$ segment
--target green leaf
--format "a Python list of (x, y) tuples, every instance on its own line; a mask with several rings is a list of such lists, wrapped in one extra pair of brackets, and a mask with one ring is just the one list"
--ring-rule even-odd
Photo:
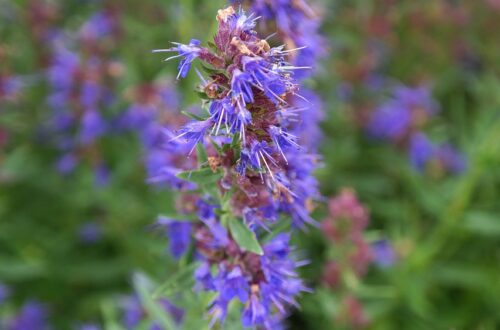
[(207, 44), (209, 48), (215, 51), (219, 50), (218, 49), (216, 45), (214, 45), (216, 44), (210, 41), (208, 41)]
[(184, 111), (181, 111), (182, 114), (192, 119), (199, 121), (205, 121), (206, 119), (197, 115)]
[(204, 164), (208, 162), (208, 156), (204, 147), (201, 143), (198, 143), (196, 147), (198, 162), (199, 165)]
[(220, 155), (221, 154), (223, 153), (223, 149), (214, 141), (211, 138), (210, 141), (212, 145), (217, 151)]
[(119, 323), (117, 320), (119, 319), (119, 314), (116, 308), (116, 304), (114, 304), (112, 300), (101, 301), (101, 309), (104, 321), (105, 329), (110, 330), (124, 330), (124, 329)]
[(183, 172), (177, 174), (177, 177), (184, 180), (199, 184), (206, 184), (215, 183), (219, 181), (223, 176), (223, 172), (220, 170), (213, 172), (211, 168), (204, 168), (196, 170)]
[(172, 329), (176, 329), (175, 323), (174, 323), (169, 314), (164, 311), (160, 306), (153, 298), (150, 289), (153, 284), (149, 278), (142, 274), (134, 274), (133, 279), (134, 287), (139, 296), (143, 306), (148, 313), (154, 320), (159, 322), (164, 328), (168, 330)]
[(224, 74), (225, 72), (225, 71), (221, 69), (217, 69), (208, 65), (209, 64), (203, 63), (201, 66), (203, 70), (204, 71), (208, 74), (210, 75), (219, 74)]
[[(210, 100), (210, 99), (205, 92), (201, 91), (196, 91), (196, 93), (200, 99), (205, 100)], [(198, 118), (200, 118), (199, 116)]]
[(498, 215), (491, 213), (479, 211), (470, 211), (465, 215), (464, 228), (467, 230), (475, 234), (483, 235), (488, 236), (500, 236), (500, 223)]
[(254, 232), (253, 232), (247, 227), (239, 219), (231, 218), (229, 221), (229, 227), (232, 235), (234, 239), (238, 244), (242, 248), (248, 251), (261, 255), (263, 255), (263, 251), (258, 241)]
[(286, 218), (282, 217), (276, 226), (271, 229), (271, 232), (264, 236), (263, 241), (264, 242), (268, 242), (270, 241), (279, 234), (283, 232), (287, 232), (291, 224)]
[(188, 265), (182, 268), (171, 276), (160, 286), (155, 290), (153, 294), (153, 298), (168, 297), (173, 295), (179, 292), (187, 290), (191, 288), (194, 284), (194, 279), (193, 274), (195, 270), (200, 264), (195, 262)]
[(199, 220), (199, 218), (195, 215), (197, 214), (185, 214), (165, 213), (161, 213), (160, 216), (171, 219), (174, 219), (179, 222), (194, 222)]

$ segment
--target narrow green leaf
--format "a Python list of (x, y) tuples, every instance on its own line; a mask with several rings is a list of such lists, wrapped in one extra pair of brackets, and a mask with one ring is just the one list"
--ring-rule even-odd
[(221, 154), (223, 153), (223, 149), (214, 141), (211, 138), (210, 141), (212, 145), (217, 151), (220, 155)]
[(184, 111), (181, 111), (182, 114), (192, 119), (199, 121), (205, 121), (206, 119), (197, 115)]
[(218, 170), (214, 173), (211, 168), (203, 168), (197, 170), (182, 172), (177, 174), (177, 177), (184, 180), (200, 184), (209, 184), (218, 182), (222, 178), (223, 174), (221, 170)]
[[(210, 99), (205, 92), (201, 91), (196, 91), (197, 94), (201, 99), (206, 100), (210, 100)], [(199, 116), (198, 118), (200, 118)]]
[(465, 229), (475, 234), (487, 236), (500, 236), (500, 223), (498, 215), (491, 213), (479, 211), (469, 211), (465, 216), (465, 220), (463, 225)]
[(161, 213), (160, 216), (171, 219), (175, 219), (176, 221), (183, 222), (192, 222), (197, 221), (200, 219), (194, 214), (181, 214), (165, 213)]
[(124, 330), (124, 329), (118, 322), (119, 318), (118, 313), (116, 309), (116, 306), (111, 300), (101, 301), (101, 309), (104, 321), (105, 329), (110, 330)]
[(208, 65), (209, 64), (203, 63), (201, 66), (204, 71), (208, 74), (210, 75), (219, 74), (224, 74), (225, 72), (225, 71), (221, 69), (217, 69)]
[(151, 293), (150, 288), (152, 286), (152, 282), (145, 275), (141, 274), (134, 274), (133, 279), (134, 287), (140, 298), (142, 304), (150, 316), (160, 323), (164, 328), (168, 330), (172, 329), (176, 329), (175, 324), (168, 313), (166, 313), (154, 299)]
[(207, 163), (208, 159), (208, 156), (204, 147), (201, 143), (198, 143), (196, 147), (198, 162), (199, 166), (200, 165)]
[(190, 288), (194, 285), (194, 279), (193, 274), (195, 270), (199, 265), (199, 264), (195, 262), (188, 265), (182, 268), (171, 276), (161, 285), (155, 290), (153, 294), (153, 298), (166, 297), (171, 296), (176, 293), (186, 290)]
[(240, 219), (231, 218), (233, 219), (229, 219), (229, 227), (232, 235), (234, 239), (238, 244), (242, 248), (248, 251), (261, 255), (263, 255), (263, 251), (256, 237), (255, 233), (246, 227)]

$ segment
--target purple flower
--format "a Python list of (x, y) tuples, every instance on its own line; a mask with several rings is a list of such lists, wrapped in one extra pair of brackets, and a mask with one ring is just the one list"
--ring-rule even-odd
[[(291, 249), (289, 245), (289, 234), (279, 234), (263, 247), (264, 255), (260, 256), (236, 250), (231, 245), (223, 249), (234, 258), (215, 263), (216, 277), (212, 276), (209, 263), (205, 262), (197, 269), (195, 276), (197, 287), (218, 293), (209, 309), (212, 316), (212, 324), (218, 321), (223, 322), (226, 316), (228, 304), (235, 298), (246, 304), (242, 313), (242, 322), (245, 327), (256, 326), (262, 326), (268, 328), (285, 314), (288, 306), (297, 304), (295, 299), (302, 291), (309, 291), (299, 278), (295, 269), (307, 263), (294, 261), (291, 255)], [(207, 255), (211, 256), (217, 256), (216, 249)]]
[(324, 119), (325, 115), (323, 111), (323, 106), (320, 98), (315, 92), (309, 89), (303, 88), (300, 91), (301, 97), (295, 96), (292, 103), (293, 103), (294, 109), (287, 109), (283, 112), (292, 113), (295, 111), (300, 111), (301, 117), (294, 122), (291, 123), (292, 129), (292, 133), (299, 137), (299, 142), (305, 149), (313, 152), (317, 150), (319, 146), (319, 141), (321, 141), (323, 134), (318, 124)]
[[(132, 330), (137, 328), (141, 322), (148, 320), (148, 316), (143, 306), (141, 301), (137, 295), (132, 295), (122, 300), (122, 322), (126, 329)], [(154, 302), (159, 307), (172, 316), (175, 322), (180, 325), (184, 318), (184, 310), (176, 306), (166, 299), (160, 299)], [(161, 330), (164, 328), (154, 321), (149, 329)]]
[(444, 144), (438, 148), (436, 157), (440, 162), (445, 169), (454, 174), (459, 174), (466, 170), (467, 166), (467, 161), (465, 157), (461, 154), (452, 146), (448, 144)]
[(46, 308), (38, 302), (34, 301), (29, 302), (25, 303), (17, 315), (12, 319), (8, 322), (7, 329), (10, 330), (25, 330), (29, 329), (44, 330), (50, 329), (50, 328), (47, 322), (48, 317)]
[(378, 108), (376, 110), (372, 115), (369, 123), (368, 130), (371, 135), (377, 138), (384, 139), (391, 139), (395, 140), (402, 137), (407, 133), (411, 123), (411, 111), (407, 108), (400, 105), (402, 104), (392, 101), (384, 104)]
[(178, 133), (179, 133), (175, 139), (183, 138), (188, 144), (194, 148), (198, 142), (202, 141), (212, 124), (212, 120), (206, 120), (204, 121), (192, 121), (185, 125)]
[(91, 244), (95, 243), (101, 239), (103, 234), (103, 233), (101, 225), (95, 222), (87, 222), (80, 227), (78, 231), (78, 235), (81, 241), (86, 244)]
[(166, 234), (169, 239), (170, 252), (175, 259), (178, 259), (186, 253), (190, 243), (191, 237), (191, 223), (187, 222), (180, 221), (165, 217), (159, 216), (157, 221), (157, 225), (164, 227), (166, 230)]
[(224, 300), (215, 299), (212, 303), (210, 308), (209, 309), (208, 314), (212, 317), (209, 324), (209, 329), (211, 329), (216, 322), (220, 322), (222, 326), (223, 322), (224, 323), (227, 313), (228, 302)]
[(190, 69), (192, 63), (200, 54), (201, 50), (200, 45), (200, 40), (192, 39), (188, 45), (183, 44), (174, 42), (172, 43), (177, 46), (166, 49), (160, 49), (152, 51), (154, 52), (177, 52), (180, 54), (165, 59), (165, 61), (180, 57), (183, 57), (179, 65), (178, 69), (179, 73), (178, 74), (177, 79), (186, 77)]
[(412, 136), (410, 143), (409, 152), (410, 162), (413, 167), (420, 171), (423, 171), (430, 159), (434, 157), (436, 149), (433, 143), (428, 139), (426, 135), (422, 133), (419, 133)]
[(244, 277), (242, 272), (240, 268), (237, 266), (230, 271), (223, 270), (219, 270), (219, 273), (215, 280), (215, 290), (219, 292), (219, 299), (229, 302), (231, 300), (236, 297), (242, 302), (246, 302), (248, 298), (248, 293), (250, 289), (248, 284), (248, 280)]
[(141, 321), (144, 316), (144, 312), (140, 301), (137, 296), (132, 296), (126, 298), (123, 302), (123, 316), (122, 321), (125, 327), (130, 330), (134, 329)]
[(106, 132), (107, 126), (104, 120), (98, 111), (94, 110), (89, 110), (84, 113), (82, 120), (80, 134), (80, 139), (81, 143), (85, 145), (94, 142), (95, 139), (102, 135)]
[(53, 89), (63, 91), (70, 91), (73, 84), (75, 80), (75, 75), (79, 68), (80, 62), (78, 55), (64, 48), (60, 47), (55, 50), (55, 54), (51, 65), (48, 70), (48, 78), (51, 85)]
[(392, 98), (378, 107), (372, 115), (371, 119), (368, 125), (368, 132), (376, 138), (387, 139), (396, 141), (405, 137), (410, 133), (412, 128), (421, 126), (428, 118), (432, 116), (438, 111), (438, 107), (436, 103), (432, 98), (431, 91), (424, 87), (417, 88), (397, 87), (392, 92)]
[(378, 265), (382, 267), (388, 267), (395, 263), (396, 259), (396, 254), (391, 244), (386, 240), (380, 240), (373, 243), (371, 247), (373, 256), (373, 261)]
[(393, 91), (393, 98), (403, 106), (415, 110), (420, 110), (424, 111), (428, 115), (434, 115), (439, 110), (437, 104), (432, 97), (432, 94), (430, 90), (424, 86), (416, 88), (410, 88), (402, 86), (396, 87)]
[(203, 262), (196, 270), (194, 275), (195, 279), (197, 282), (197, 287), (204, 289), (202, 290), (210, 291), (215, 290), (215, 280), (212, 275), (210, 270), (210, 266), (207, 262)]
[[(239, 69), (234, 69), (231, 84), (231, 91), (233, 99), (240, 100), (240, 102), (254, 102), (254, 100), (251, 83), (252, 79), (249, 74), (241, 72)], [(243, 105), (246, 103), (242, 103)]]
[(80, 95), (81, 93), (80, 99), (82, 106), (87, 109), (96, 107), (100, 99), (102, 91), (100, 85), (95, 82), (86, 80), (83, 84), (81, 88)]
[(285, 154), (283, 150), (289, 147), (299, 148), (299, 145), (297, 143), (297, 137), (294, 135), (289, 133), (285, 130), (283, 128), (271, 125), (269, 128), (269, 133), (274, 143), (274, 144), (286, 160)]
[(2, 305), (6, 300), (9, 296), (10, 294), (10, 290), (8, 286), (0, 282), (0, 305)]
[(251, 148), (249, 153), (250, 157), (250, 162), (253, 167), (258, 170), (268, 171), (268, 172), (272, 177), (271, 165), (276, 164), (275, 160), (273, 158), (272, 154), (273, 150), (265, 141), (259, 142), (254, 141), (251, 146)]
[(256, 295), (252, 295), (249, 302), (243, 312), (241, 322), (244, 327), (253, 327), (257, 326), (264, 325), (266, 321), (269, 316), (269, 308), (262, 303)]
[(20, 93), (23, 88), (23, 83), (21, 79), (22, 78), (11, 76), (4, 76), (0, 75), (0, 101), (6, 99), (4, 100), (9, 100), (14, 98)]
[(127, 111), (123, 116), (120, 121), (120, 126), (129, 129), (137, 129), (141, 130), (145, 129), (156, 119), (155, 116), (156, 109), (152, 105), (146, 104), (132, 104)]
[(94, 167), (94, 181), (96, 186), (101, 187), (105, 186), (109, 183), (110, 175), (110, 171), (108, 167), (104, 164), (100, 164)]
[(279, 96), (287, 91), (287, 81), (284, 76), (280, 74), (280, 67), (272, 64), (261, 58), (248, 57), (244, 56), (242, 61), (245, 72), (253, 78), (253, 83), (256, 87), (261, 89), (272, 100), (276, 102), (284, 101), (283, 99)]
[[(164, 311), (165, 311), (171, 315), (176, 323), (180, 325), (183, 321), (185, 315), (185, 311), (183, 309), (176, 306), (173, 303), (166, 299), (160, 299), (158, 302), (162, 307)], [(162, 329), (164, 328), (159, 328)]]
[(57, 169), (60, 173), (64, 174), (68, 174), (73, 171), (77, 164), (78, 160), (76, 156), (72, 153), (67, 153), (60, 158), (57, 164)]
[(115, 28), (116, 23), (110, 13), (103, 11), (96, 13), (86, 21), (82, 27), (81, 26), (80, 33), (81, 37), (85, 40), (95, 40), (99, 39), (104, 38), (112, 33)]
[(79, 330), (101, 330), (101, 327), (96, 324), (85, 324), (81, 325), (78, 329)]
[(223, 125), (228, 125), (232, 127), (235, 125), (231, 122), (234, 117), (236, 112), (232, 103), (228, 98), (225, 98), (220, 100), (213, 100), (210, 106), (209, 111), (211, 118), (215, 125), (213, 131), (217, 136), (220, 130)]
[(454, 174), (458, 174), (462, 172), (466, 169), (467, 165), (466, 159), (449, 144), (445, 144), (437, 145), (432, 142), (422, 133), (418, 133), (413, 136), (410, 142), (409, 156), (411, 164), (419, 171), (425, 170), (429, 163), (434, 162), (443, 170)]

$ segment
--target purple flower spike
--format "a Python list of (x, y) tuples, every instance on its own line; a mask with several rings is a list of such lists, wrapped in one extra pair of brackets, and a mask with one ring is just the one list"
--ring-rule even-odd
[[(265, 244), (261, 242), (263, 230), (272, 231), (284, 215), (292, 219), (293, 227), (305, 228), (307, 224), (316, 224), (310, 215), (314, 208), (314, 201), (320, 197), (313, 173), (319, 162), (318, 156), (309, 154), (302, 144), (301, 112), (310, 109), (318, 109), (318, 105), (311, 106), (306, 98), (299, 94), (299, 85), (295, 79), (295, 71), (306, 68), (296, 66), (288, 61), (297, 49), (285, 50), (284, 46), (272, 47), (253, 30), (257, 19), (252, 15), (246, 16), (243, 11), (229, 7), (218, 11), (218, 28), (210, 48), (203, 48), (196, 42), (159, 51), (175, 51), (179, 54), (168, 59), (180, 57), (179, 77), (184, 76), (195, 57), (213, 68), (206, 77), (198, 72), (201, 83), (198, 90), (203, 99), (203, 104), (208, 113), (184, 125), (166, 147), (170, 148), (175, 143), (186, 145), (192, 150), (176, 150), (189, 155), (197, 144), (205, 151), (196, 153), (200, 158), (191, 169), (196, 187), (194, 191), (184, 191), (176, 203), (179, 213), (196, 213), (198, 218), (191, 227), (195, 250), (194, 257), (202, 263), (195, 272), (196, 290), (213, 291), (214, 297), (208, 308), (211, 316), (210, 327), (216, 322), (224, 323), (230, 303), (238, 301), (241, 307), (241, 321), (244, 326), (265, 329), (281, 329), (280, 323), (291, 308), (298, 306), (297, 298), (301, 293), (310, 291), (298, 276), (297, 269), (308, 262), (296, 261), (289, 245), (290, 236), (282, 232)], [(162, 167), (163, 173), (174, 174), (178, 167), (166, 162)], [(316, 113), (306, 126), (312, 128), (320, 116)], [(172, 219), (163, 222), (169, 231)], [(163, 157), (171, 156), (167, 149)]]

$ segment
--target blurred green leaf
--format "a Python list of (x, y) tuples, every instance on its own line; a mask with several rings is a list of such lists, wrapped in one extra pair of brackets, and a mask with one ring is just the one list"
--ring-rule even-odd
[(194, 262), (182, 268), (178, 271), (172, 275), (161, 285), (155, 290), (153, 294), (153, 298), (158, 298), (162, 296), (168, 297), (174, 294), (179, 293), (185, 290), (188, 290), (192, 288), (194, 284), (194, 271), (198, 268), (199, 264)]
[(206, 184), (215, 183), (219, 181), (223, 176), (223, 172), (219, 169), (214, 172), (211, 168), (204, 168), (196, 170), (183, 172), (177, 174), (177, 177), (184, 180), (199, 184)]
[(162, 309), (158, 302), (153, 299), (153, 296), (150, 290), (153, 285), (150, 279), (144, 275), (139, 273), (135, 273), (133, 277), (134, 288), (138, 294), (143, 306), (147, 310), (149, 315), (157, 321), (167, 330), (177, 329), (177, 327), (169, 315), (166, 311)]
[(263, 251), (258, 241), (254, 232), (253, 232), (246, 226), (243, 223), (240, 219), (232, 218), (228, 220), (229, 224), (229, 228), (234, 239), (242, 249), (261, 255), (263, 255)]
[(500, 215), (486, 212), (482, 211), (468, 211), (465, 215), (465, 220), (462, 226), (467, 230), (478, 235), (491, 236), (500, 236)]

